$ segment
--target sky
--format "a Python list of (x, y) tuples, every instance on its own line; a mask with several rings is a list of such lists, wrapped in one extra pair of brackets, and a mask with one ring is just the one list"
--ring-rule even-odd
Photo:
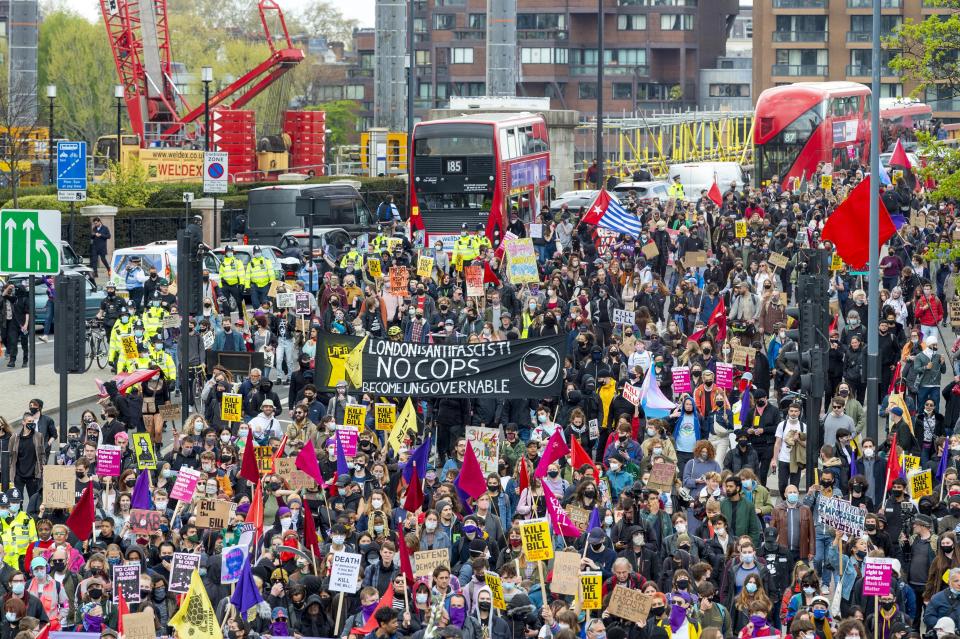
[[(338, 7), (347, 19), (356, 19), (361, 27), (374, 27), (374, 0), (334, 0), (334, 5)], [(76, 10), (92, 21), (100, 21), (100, 5), (98, 0), (66, 0), (65, 5)], [(308, 0), (278, 0), (278, 4), (285, 13), (297, 13), (302, 7), (306, 5)]]

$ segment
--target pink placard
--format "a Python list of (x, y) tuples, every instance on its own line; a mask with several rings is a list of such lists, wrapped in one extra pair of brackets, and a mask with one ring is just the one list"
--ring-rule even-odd
[(119, 446), (107, 445), (101, 445), (97, 450), (97, 462), (96, 475), (103, 477), (116, 477), (120, 475), (121, 459), (121, 451)]
[(892, 571), (892, 564), (884, 562), (882, 563), (868, 560), (864, 567), (863, 576), (863, 596), (885, 596), (889, 595), (891, 591)]
[(337, 426), (337, 434), (345, 457), (350, 458), (356, 456), (358, 445), (358, 429), (353, 426)]
[(672, 369), (672, 382), (675, 395), (682, 393), (688, 393), (692, 392), (690, 368), (688, 367), (677, 367)]
[(169, 497), (176, 500), (189, 502), (193, 498), (201, 473), (199, 470), (195, 470), (184, 466), (179, 469), (176, 480), (170, 492)]
[(732, 389), (733, 385), (733, 372), (734, 368), (732, 364), (717, 362), (715, 369), (715, 375), (717, 386), (723, 389), (728, 390)]

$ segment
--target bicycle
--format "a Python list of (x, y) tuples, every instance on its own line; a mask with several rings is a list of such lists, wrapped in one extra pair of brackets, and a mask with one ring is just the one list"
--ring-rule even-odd
[(192, 393), (192, 401), (195, 407), (197, 413), (202, 414), (203, 409), (201, 395), (207, 380), (205, 364), (201, 364), (188, 366), (189, 372), (194, 377), (190, 386)]
[(86, 356), (87, 361), (84, 371), (88, 371), (92, 366), (95, 359), (98, 366), (101, 370), (105, 368), (108, 362), (108, 348), (106, 335), (103, 322), (97, 319), (93, 319), (86, 322), (87, 335)]

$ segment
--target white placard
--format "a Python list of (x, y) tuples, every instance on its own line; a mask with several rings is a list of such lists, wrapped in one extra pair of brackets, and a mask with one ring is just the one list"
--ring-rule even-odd
[(358, 591), (360, 583), (360, 570), (362, 559), (360, 554), (344, 552), (336, 552), (334, 556), (330, 578), (329, 587), (330, 591), (349, 593), (353, 594)]
[(613, 309), (613, 323), (630, 326), (634, 324), (635, 318), (635, 312), (624, 309)]

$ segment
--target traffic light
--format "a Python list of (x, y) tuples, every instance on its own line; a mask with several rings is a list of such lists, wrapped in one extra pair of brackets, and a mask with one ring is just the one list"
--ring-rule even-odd
[(201, 230), (196, 224), (190, 224), (178, 234), (178, 271), (177, 275), (178, 303), (180, 312), (190, 315), (199, 315), (202, 311), (202, 278), (203, 258), (201, 252)]
[(86, 355), (86, 332), (85, 319), (86, 297), (86, 280), (82, 274), (59, 274), (55, 280), (56, 301), (54, 309), (55, 317), (55, 329), (57, 341), (54, 360), (56, 374), (84, 372)]
[(801, 274), (798, 279), (796, 292), (798, 305), (787, 309), (787, 315), (796, 321), (794, 325), (786, 334), (798, 344), (798, 351), (783, 353), (786, 360), (797, 365), (801, 383), (801, 392), (811, 397), (822, 397), (824, 392), (824, 381), (826, 377), (828, 343), (827, 334), (829, 319), (827, 281), (819, 275)]

